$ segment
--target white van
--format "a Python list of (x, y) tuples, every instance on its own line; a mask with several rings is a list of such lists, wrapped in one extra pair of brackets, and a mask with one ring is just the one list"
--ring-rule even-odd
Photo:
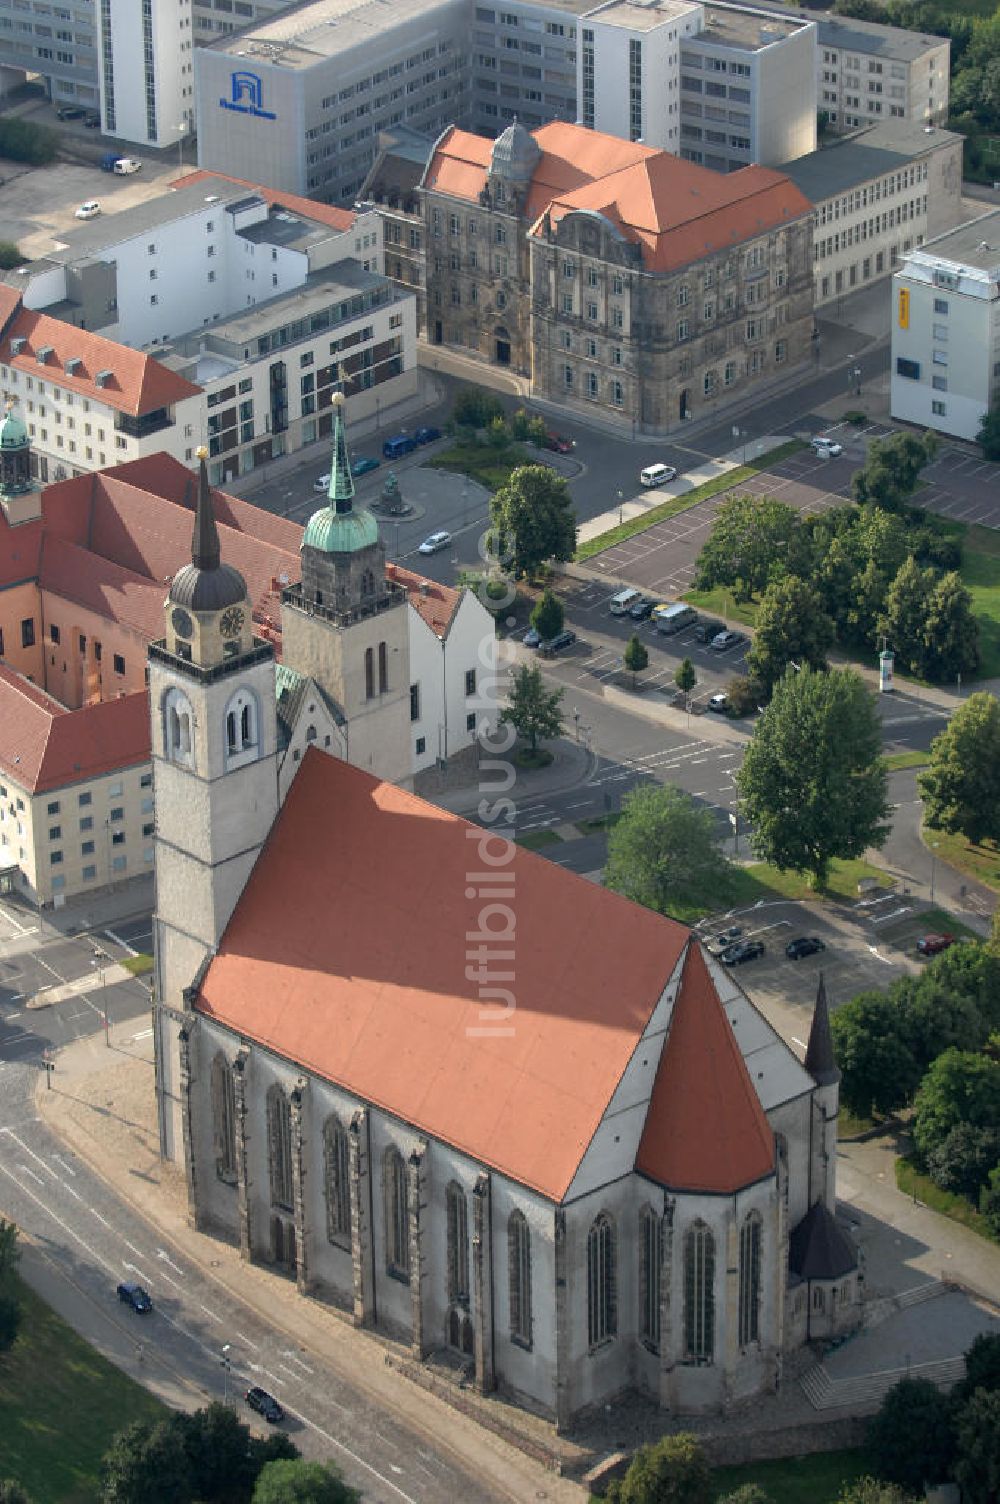
[(655, 487), (675, 479), (677, 473), (675, 468), (659, 462), (640, 471), (640, 482), (647, 487)]
[(696, 622), (697, 614), (695, 609), (683, 603), (675, 603), (657, 607), (652, 614), (653, 625), (657, 631), (666, 635), (671, 635)]
[(610, 611), (612, 615), (621, 616), (627, 614), (630, 610), (640, 599), (642, 593), (636, 588), (626, 588), (617, 593), (610, 601)]

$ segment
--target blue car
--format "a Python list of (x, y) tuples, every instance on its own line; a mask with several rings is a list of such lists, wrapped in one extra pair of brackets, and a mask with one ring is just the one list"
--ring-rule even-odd
[(438, 440), (441, 436), (441, 429), (432, 426), (418, 428), (414, 434), (414, 442), (419, 446), (428, 444)]
[(120, 1301), (128, 1304), (137, 1312), (141, 1314), (151, 1312), (153, 1308), (152, 1300), (147, 1291), (140, 1284), (133, 1282), (124, 1282), (117, 1285), (117, 1293)]
[(416, 446), (415, 439), (407, 435), (398, 435), (383, 443), (383, 457), (389, 460), (396, 460), (413, 451)]
[(352, 477), (357, 478), (366, 474), (380, 467), (380, 461), (375, 458), (367, 456), (360, 456), (351, 461), (351, 473)]

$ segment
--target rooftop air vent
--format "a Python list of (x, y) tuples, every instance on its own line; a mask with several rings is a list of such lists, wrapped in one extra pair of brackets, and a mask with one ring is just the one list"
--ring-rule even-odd
[(78, 357), (71, 357), (65, 361), (65, 373), (68, 375), (76, 375), (82, 366), (82, 358)]
[(95, 384), (99, 387), (106, 387), (111, 379), (113, 373), (109, 370), (101, 370), (96, 373), (95, 378)]

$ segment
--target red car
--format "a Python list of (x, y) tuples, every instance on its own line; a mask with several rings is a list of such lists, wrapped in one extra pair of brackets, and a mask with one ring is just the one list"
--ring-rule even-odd
[(573, 445), (572, 442), (549, 430), (546, 435), (545, 442), (545, 447), (551, 451), (561, 454), (568, 454), (572, 452)]
[(917, 942), (917, 952), (923, 955), (930, 956), (938, 954), (951, 947), (956, 942), (956, 937), (951, 934), (942, 934), (932, 933), (920, 937)]

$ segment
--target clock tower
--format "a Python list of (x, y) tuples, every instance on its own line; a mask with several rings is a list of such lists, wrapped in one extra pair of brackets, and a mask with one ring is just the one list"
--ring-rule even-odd
[(219, 941), (278, 811), (277, 725), (274, 652), (270, 644), (253, 636), (251, 604), (243, 576), (223, 561), (206, 469), (206, 452), (201, 449), (198, 491), (190, 561), (174, 576), (165, 605), (165, 636), (149, 648), (149, 682), (156, 817), (155, 1000), (155, 1039), (161, 1152), (173, 1160), (181, 1155), (180, 1039), (188, 1010), (184, 994)]

